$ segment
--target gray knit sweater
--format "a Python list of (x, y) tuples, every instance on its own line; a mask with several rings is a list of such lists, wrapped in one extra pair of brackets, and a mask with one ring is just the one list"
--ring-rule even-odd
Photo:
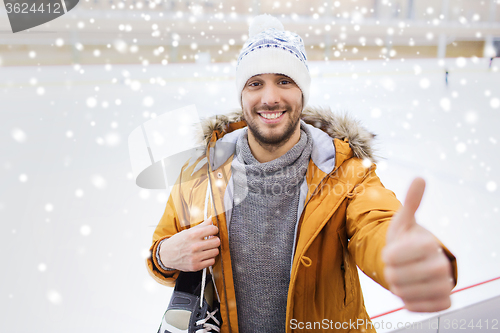
[(229, 239), (239, 326), (239, 332), (285, 332), (286, 308), (292, 255), (299, 200), (300, 187), (304, 180), (312, 150), (312, 138), (307, 128), (302, 126), (300, 141), (283, 156), (270, 162), (260, 163), (253, 156), (249, 148), (247, 133), (241, 136), (236, 145), (236, 157), (232, 164), (234, 184), (234, 205), (229, 228)]

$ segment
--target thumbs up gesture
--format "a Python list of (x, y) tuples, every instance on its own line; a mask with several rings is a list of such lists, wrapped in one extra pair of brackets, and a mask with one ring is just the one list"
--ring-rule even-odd
[(403, 301), (407, 310), (418, 312), (431, 312), (443, 310), (451, 306), (450, 293), (454, 285), (451, 264), (439, 244), (431, 233), (416, 223), (415, 213), (419, 206), (425, 189), (425, 181), (421, 178), (416, 178), (412, 183), (408, 191), (403, 207), (395, 214), (390, 223), (386, 236), (386, 245), (382, 253), (382, 258), (385, 263), (384, 274), (387, 282), (392, 293), (400, 297)]

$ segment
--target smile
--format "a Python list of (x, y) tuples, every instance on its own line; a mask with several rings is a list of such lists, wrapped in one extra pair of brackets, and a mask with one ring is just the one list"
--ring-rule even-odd
[(284, 112), (277, 112), (273, 113), (260, 113), (259, 115), (264, 118), (267, 119), (275, 119), (280, 117)]

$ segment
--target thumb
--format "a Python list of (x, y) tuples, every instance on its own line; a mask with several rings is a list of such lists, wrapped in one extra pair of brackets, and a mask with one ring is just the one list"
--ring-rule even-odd
[(407, 195), (405, 199), (404, 206), (403, 208), (407, 211), (408, 214), (414, 215), (420, 204), (425, 190), (425, 179), (418, 177), (413, 180), (413, 181), (408, 190)]
[(213, 216), (209, 216), (208, 218), (201, 223), (199, 224), (204, 226), (207, 225), (211, 225), (213, 224), (212, 217)]
[(418, 177), (414, 179), (409, 188), (405, 199), (403, 207), (399, 210), (393, 218), (390, 225), (388, 232), (388, 239), (403, 232), (408, 230), (417, 223), (414, 216), (421, 202), (425, 188), (425, 182), (423, 178)]
[(191, 227), (199, 227), (199, 228), (211, 225), (213, 225), (212, 218), (212, 216), (209, 217), (205, 220), (202, 222), (196, 224)]

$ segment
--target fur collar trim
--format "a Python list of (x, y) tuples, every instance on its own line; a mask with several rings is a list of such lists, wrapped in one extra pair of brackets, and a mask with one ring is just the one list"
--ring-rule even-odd
[[(302, 113), (302, 120), (306, 123), (320, 129), (329, 135), (332, 139), (347, 140), (355, 156), (362, 159), (370, 159), (372, 162), (376, 160), (375, 152), (373, 146), (373, 140), (376, 136), (363, 127), (360, 122), (346, 112), (339, 114), (333, 113), (330, 108), (324, 108), (306, 107)], [(206, 145), (212, 138), (214, 131), (217, 131), (223, 135), (235, 130), (229, 125), (244, 121), (242, 111), (239, 110), (225, 115), (218, 115), (203, 120), (202, 124), (203, 134), (200, 139)]]

